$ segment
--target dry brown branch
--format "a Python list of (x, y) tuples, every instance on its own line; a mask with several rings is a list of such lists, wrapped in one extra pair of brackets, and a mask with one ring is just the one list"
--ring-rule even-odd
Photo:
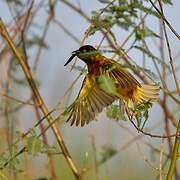
[[(33, 6), (34, 1), (31, 1), (27, 13), (24, 24), (22, 29), (21, 34), (22, 47), (25, 58), (27, 60), (28, 58), (26, 50), (26, 31), (28, 23), (30, 16)], [(48, 154), (48, 158), (51, 175), (51, 179), (54, 180), (58, 179), (57, 178), (57, 176), (55, 170), (53, 157), (49, 152)], [(33, 106), (34, 108), (35, 114), (37, 118), (38, 123), (40, 121), (41, 117), (39, 110), (37, 106)], [(47, 133), (43, 133), (42, 136), (42, 140), (44, 144), (48, 145), (48, 140), (46, 134)], [(43, 123), (39, 123), (39, 127), (41, 132), (43, 132), (44, 129), (44, 127)], [(31, 98), (33, 101), (35, 105), (36, 103), (36, 98), (35, 100), (34, 96), (32, 92)]]
[[(18, 60), (22, 68), (28, 82), (34, 95), (35, 100), (37, 105), (45, 116), (48, 114), (48, 109), (43, 101), (43, 100), (41, 97), (34, 81), (28, 65), (23, 54), (19, 51), (18, 50), (15, 45), (8, 33), (4, 24), (2, 20), (0, 18), (0, 31), (1, 35), (5, 40), (14, 53)], [(62, 136), (60, 131), (57, 127), (55, 123), (53, 123), (51, 128), (52, 128), (53, 131), (57, 141), (61, 149), (63, 154), (69, 165), (76, 179), (80, 179), (80, 174), (69, 152), (65, 144)], [(53, 122), (53, 117), (50, 115), (46, 117), (49, 123)]]

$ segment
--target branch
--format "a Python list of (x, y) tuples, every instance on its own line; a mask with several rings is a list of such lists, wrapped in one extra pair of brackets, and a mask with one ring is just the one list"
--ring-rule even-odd
[(167, 180), (172, 180), (173, 173), (176, 167), (176, 162), (178, 158), (179, 154), (178, 156), (178, 152), (180, 144), (180, 118), (179, 121), (177, 130), (175, 142), (172, 155), (171, 164), (170, 164), (167, 176)]
[(135, 127), (137, 131), (143, 133), (145, 135), (156, 138), (166, 138), (175, 137), (176, 135), (177, 134), (167, 135), (157, 135), (146, 132), (145, 132), (136, 125), (133, 120), (133, 115), (129, 112), (128, 108), (125, 108), (125, 111), (127, 115), (129, 120), (133, 125)]
[(137, 131), (143, 133), (145, 135), (156, 138), (166, 138), (175, 137), (176, 135), (177, 134), (167, 135), (159, 135), (153, 134), (146, 132), (145, 132), (141, 129), (139, 129), (133, 121), (134, 120), (129, 119), (130, 121), (136, 129)]
[[(29, 67), (25, 58), (23, 54), (17, 49), (6, 28), (3, 22), (0, 17), (0, 33), (1, 35), (7, 43), (14, 53), (22, 68), (28, 82), (34, 95), (35, 101), (37, 105), (45, 116), (49, 113), (48, 110), (48, 109), (43, 101), (42, 97), (41, 97), (39, 92), (37, 88)], [(57, 127), (55, 123), (53, 123), (51, 127), (59, 145), (65, 158), (75, 177), (75, 178), (79, 180), (81, 176), (65, 144), (61, 133), (59, 129)], [(52, 116), (50, 115), (48, 116), (47, 117), (48, 122), (50, 125), (53, 121), (54, 120)]]
[[(166, 42), (168, 50), (169, 57), (170, 61), (169, 61), (171, 66), (173, 75), (175, 82), (176, 85), (177, 91), (180, 97), (180, 92), (178, 90), (180, 88), (178, 82), (177, 76), (176, 76), (174, 64), (172, 56), (170, 44), (168, 38), (168, 36), (165, 25), (165, 21), (166, 20), (162, 19), (162, 23), (165, 37)], [(163, 8), (161, 2), (158, 0), (159, 2), (161, 13), (164, 17), (164, 15)]]
[(175, 35), (180, 41), (180, 36), (179, 35), (171, 25), (165, 17), (161, 12), (155, 5), (152, 1), (153, 0), (149, 0), (149, 1), (151, 4), (153, 6), (160, 16), (170, 29)]

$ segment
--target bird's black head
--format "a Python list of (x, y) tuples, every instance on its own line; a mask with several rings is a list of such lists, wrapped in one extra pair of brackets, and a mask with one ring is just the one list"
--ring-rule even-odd
[(87, 52), (96, 51), (96, 50), (93, 46), (89, 45), (83, 45), (85, 46), (81, 46), (78, 51), (81, 52)]
[(64, 66), (65, 66), (72, 61), (72, 59), (76, 56), (82, 60), (86, 63), (88, 64), (89, 63), (92, 56), (99, 54), (99, 50), (98, 52), (93, 46), (89, 45), (83, 45), (85, 46), (81, 46), (78, 50), (72, 52), (72, 55), (69, 59), (65, 64)]

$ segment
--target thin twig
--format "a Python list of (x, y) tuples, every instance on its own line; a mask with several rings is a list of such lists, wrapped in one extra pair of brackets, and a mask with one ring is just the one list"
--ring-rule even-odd
[(155, 9), (163, 20), (168, 26), (173, 33), (174, 33), (176, 37), (180, 40), (180, 36), (179, 35), (171, 25), (165, 17), (163, 13), (162, 15), (162, 13), (156, 6), (153, 2), (154, 1), (150, 0), (149, 1), (151, 4)]
[(176, 135), (177, 134), (167, 135), (157, 135), (146, 132), (145, 132), (136, 125), (133, 120), (133, 114), (130, 113), (128, 109), (129, 108), (125, 108), (125, 110), (129, 120), (137, 130), (139, 132), (143, 133), (145, 135), (156, 138), (164, 138), (175, 137)]
[[(169, 57), (170, 61), (169, 61), (171, 66), (173, 75), (175, 82), (177, 90), (180, 89), (177, 77), (175, 71), (173, 59), (171, 51), (170, 42), (169, 44), (168, 36), (165, 25), (165, 21), (166, 20), (162, 19), (162, 23), (165, 37), (166, 42), (168, 50)], [(164, 17), (164, 15), (163, 8), (161, 2), (158, 0), (159, 2), (161, 13)], [(179, 95), (180, 97), (180, 92), (178, 91), (177, 91)]]
[[(142, 157), (147, 164), (152, 168), (157, 171), (161, 171), (160, 170), (158, 167), (154, 167), (154, 166), (150, 161), (144, 154), (141, 150), (139, 145), (140, 144), (136, 143), (138, 150), (138, 152), (142, 155), (139, 157)], [(166, 175), (166, 174), (162, 172), (162, 175)]]
[(53, 18), (53, 22), (59, 27), (70, 37), (78, 44), (80, 44), (80, 40), (72, 33), (69, 31), (69, 29), (64, 26), (60, 21), (55, 18)]
[(93, 151), (94, 159), (95, 173), (96, 180), (99, 180), (99, 176), (98, 165), (97, 157), (96, 153), (97, 153), (95, 142), (95, 139), (93, 135), (91, 137)]
[(160, 154), (159, 158), (160, 156), (159, 161), (159, 178), (160, 176), (159, 180), (163, 180), (163, 167), (162, 169), (163, 165), (162, 167), (163, 157), (163, 149), (164, 139), (162, 139), (160, 149)]

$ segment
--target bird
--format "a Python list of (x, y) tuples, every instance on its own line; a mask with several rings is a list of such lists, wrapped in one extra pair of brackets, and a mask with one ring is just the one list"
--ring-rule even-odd
[[(66, 118), (66, 122), (70, 122), (71, 126), (74, 124), (77, 126), (79, 125), (83, 126), (96, 119), (96, 116), (105, 108), (112, 104), (114, 101), (119, 100), (124, 102), (130, 107), (135, 106), (141, 103), (149, 102), (152, 103), (158, 100), (159, 94), (160, 89), (158, 84), (151, 84), (153, 85), (139, 83), (132, 74), (128, 70), (126, 66), (126, 68), (112, 59), (106, 57), (101, 54), (97, 49), (90, 45), (83, 45), (77, 50), (72, 52), (72, 55), (64, 65), (65, 67), (72, 61), (74, 57), (77, 57), (84, 62), (87, 66), (88, 71), (83, 81), (78, 95), (74, 102), (69, 106), (66, 109), (63, 114)], [(102, 84), (101, 77), (105, 77), (108, 81), (112, 82), (113, 91), (108, 91)]]

